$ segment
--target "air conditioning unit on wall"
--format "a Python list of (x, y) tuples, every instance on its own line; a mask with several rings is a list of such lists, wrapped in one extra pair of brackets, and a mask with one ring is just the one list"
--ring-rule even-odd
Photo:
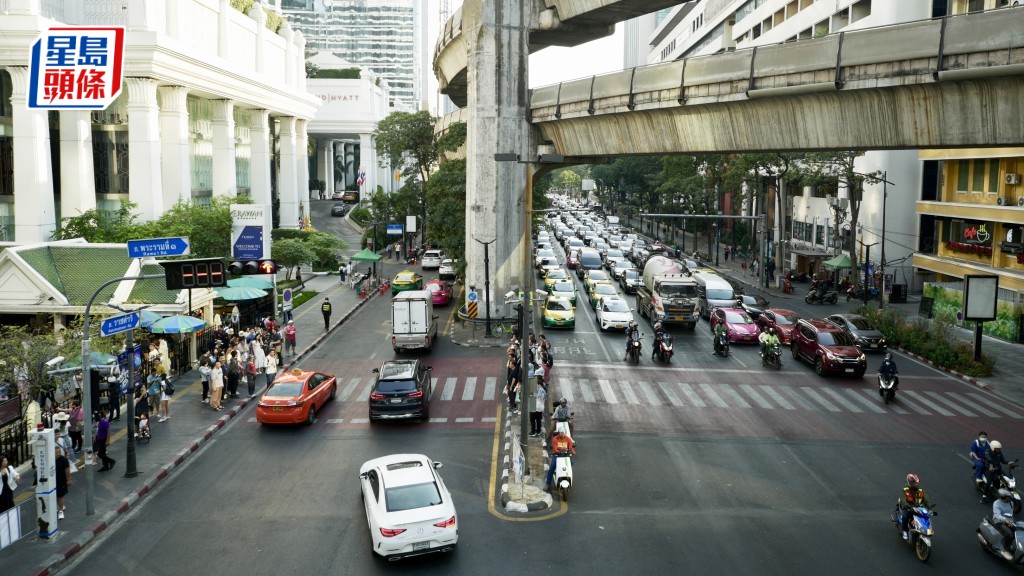
[(1013, 206), (1013, 199), (1007, 196), (1001, 196), (997, 198), (997, 205), (1002, 206)]
[(1005, 184), (1010, 185), (1019, 185), (1021, 182), (1021, 175), (1016, 173), (1007, 173), (1005, 176)]

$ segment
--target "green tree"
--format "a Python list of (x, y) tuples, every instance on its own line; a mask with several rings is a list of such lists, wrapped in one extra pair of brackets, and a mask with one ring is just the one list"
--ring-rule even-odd
[(461, 275), (465, 268), (465, 254), (466, 232), (465, 228), (466, 208), (466, 163), (464, 159), (444, 160), (427, 185), (427, 198), (430, 209), (427, 222), (432, 232), (432, 240), (452, 258), (458, 260), (457, 272)]
[(303, 241), (295, 239), (285, 239), (272, 243), (271, 256), (279, 265), (286, 267), (286, 280), (290, 280), (292, 275), (292, 269), (305, 264), (312, 264), (316, 257), (313, 252)]
[(317, 231), (308, 231), (303, 243), (313, 256), (312, 263), (314, 268), (318, 270), (336, 270), (339, 264), (339, 251), (347, 248), (347, 245), (335, 235), (329, 233)]
[(154, 228), (151, 223), (140, 222), (140, 217), (137, 213), (138, 204), (126, 201), (121, 203), (116, 211), (104, 211), (96, 209), (91, 209), (77, 216), (64, 218), (52, 237), (56, 240), (82, 238), (91, 243), (123, 243), (131, 239), (144, 238), (143, 231)]
[[(376, 149), (382, 160), (395, 167), (402, 166), (402, 172), (407, 178), (416, 179), (425, 185), (429, 180), (431, 171), (437, 165), (439, 153), (437, 143), (434, 137), (434, 128), (436, 121), (427, 110), (413, 113), (394, 112), (378, 123), (375, 133)], [(426, 195), (421, 193), (419, 211), (421, 222), (425, 222), (427, 214)], [(428, 227), (424, 224), (421, 231), (422, 237), (426, 240)]]

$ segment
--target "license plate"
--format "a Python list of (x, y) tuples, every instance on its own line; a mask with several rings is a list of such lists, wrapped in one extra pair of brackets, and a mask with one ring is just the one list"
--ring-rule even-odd
[(625, 327), (621, 324), (615, 324), (614, 327), (617, 328), (622, 328)]
[(852, 368), (846, 368), (845, 371), (847, 373), (853, 373), (854, 371), (854, 369)]
[(403, 399), (399, 398), (392, 398), (391, 397), (390, 402), (394, 404), (401, 403)]
[(429, 541), (425, 541), (423, 542), (419, 542), (413, 543), (413, 551), (420, 551), (425, 550), (429, 548)]
[(879, 346), (879, 344), (877, 343), (873, 344), (871, 344), (871, 347), (876, 348), (880, 347)]
[(274, 412), (279, 412), (283, 411), (283, 407), (277, 406), (273, 407), (273, 409)]

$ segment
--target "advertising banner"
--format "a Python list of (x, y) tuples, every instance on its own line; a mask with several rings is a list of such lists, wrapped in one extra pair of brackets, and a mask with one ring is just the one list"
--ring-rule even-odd
[(271, 210), (269, 205), (249, 204), (232, 204), (230, 208), (232, 219), (231, 244), (232, 258), (239, 260), (257, 260), (270, 258), (270, 248)]

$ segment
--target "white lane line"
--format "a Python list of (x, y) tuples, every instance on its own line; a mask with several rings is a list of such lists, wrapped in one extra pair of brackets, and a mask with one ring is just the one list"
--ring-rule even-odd
[(728, 402), (735, 405), (740, 408), (751, 408), (751, 405), (735, 390), (728, 384), (722, 383), (718, 385), (721, 390), (722, 396), (726, 397)]
[(671, 387), (671, 385), (665, 382), (658, 382), (657, 384), (672, 405), (679, 407), (684, 406), (683, 402)]
[(938, 392), (930, 391), (923, 391), (922, 394), (926, 394), (931, 398), (949, 407), (967, 417), (978, 417), (975, 413), (954, 403), (940, 395)]
[(364, 401), (369, 399), (369, 396), (374, 385), (372, 377), (365, 386), (353, 400), (360, 401)]
[(744, 392), (760, 407), (764, 409), (774, 409), (774, 405), (765, 400), (750, 384), (740, 384), (739, 387)]
[(608, 380), (604, 379), (599, 379), (598, 382), (600, 388), (604, 396), (606, 401), (610, 404), (617, 404), (618, 402), (617, 397)]
[(900, 404), (911, 409), (913, 411), (919, 414), (927, 416), (933, 415), (929, 411), (922, 407), (918, 406), (915, 402), (908, 400), (906, 392), (897, 392), (897, 397)]
[(481, 417), (481, 422), (486, 423), (495, 423), (497, 418), (493, 417), (483, 417), (482, 419)]
[(470, 417), (457, 417), (459, 418), (455, 418), (455, 422), (458, 423), (470, 423), (474, 422), (474, 418)]
[(343, 419), (338, 418), (340, 419), (327, 419), (326, 422), (328, 424), (339, 424), (343, 422)]
[(483, 395), (483, 400), (488, 401), (492, 401), (495, 399), (496, 385), (497, 380), (496, 377), (487, 377), (485, 381), (485, 385)]
[(590, 384), (588, 380), (584, 379), (580, 379), (578, 380), (581, 393), (583, 399), (582, 401), (586, 403), (595, 403), (597, 401)]
[(559, 397), (565, 397), (569, 403), (575, 402), (570, 378), (560, 378), (556, 381), (558, 382), (557, 391)]
[(689, 383), (680, 383), (679, 385), (682, 391), (691, 404), (698, 408), (705, 408), (706, 404), (695, 391)]
[(783, 408), (787, 410), (795, 410), (795, 407), (785, 398), (768, 385), (759, 385), (759, 388), (767, 395)]
[(995, 410), (1015, 419), (1022, 419), (1024, 417), (1005, 408), (995, 403), (981, 394), (977, 393), (968, 393), (967, 395), (973, 399), (990, 407)]
[(646, 382), (639, 382), (638, 384), (643, 392), (649, 405), (654, 406), (658, 406), (663, 404), (660, 399), (654, 391), (650, 383)]
[(862, 396), (860, 393), (860, 389), (845, 389), (844, 391), (854, 402), (867, 407), (870, 410), (881, 415), (888, 412), (880, 406), (878, 402), (874, 401), (870, 401)]
[[(861, 400), (870, 405), (875, 405), (879, 402), (882, 402), (881, 398), (876, 391), (862, 389), (858, 391), (861, 392)], [(906, 415), (910, 413), (895, 404), (889, 404), (887, 408), (899, 414)], [(884, 403), (878, 408), (883, 412), (887, 412), (884, 407)]]
[(818, 411), (819, 408), (806, 400), (802, 395), (799, 389), (786, 386), (779, 389), (804, 410), (813, 411)]
[(971, 410), (979, 413), (984, 417), (993, 418), (1000, 417), (999, 415), (989, 410), (987, 406), (979, 405), (973, 402), (963, 394), (952, 392), (945, 392), (941, 394), (945, 397), (948, 397), (948, 401), (955, 407), (959, 404), (966, 406)]
[(848, 400), (836, 390), (829, 388), (823, 388), (822, 393), (830, 397), (844, 408), (852, 412), (859, 413), (864, 413), (863, 409)]
[(355, 418), (350, 421), (350, 423), (355, 424), (365, 424), (369, 422), (369, 420), (365, 418)]
[(245, 421), (248, 423), (254, 423), (257, 421), (255, 417), (250, 417)]
[(745, 368), (749, 368), (749, 365), (739, 357), (734, 356), (733, 354), (733, 358), (735, 362), (739, 364)]
[(632, 388), (630, 384), (626, 381), (619, 381), (622, 393), (628, 404), (635, 405), (639, 404), (639, 400)]
[(464, 401), (472, 401), (474, 397), (477, 381), (477, 377), (467, 377), (466, 380), (465, 385), (461, 399)]
[(457, 381), (457, 377), (447, 377), (442, 391), (441, 398), (442, 401), (451, 401), (454, 397)]
[(360, 378), (351, 378), (347, 384), (344, 387), (340, 395), (340, 400), (345, 401), (348, 399), (358, 386), (361, 380)]
[(448, 422), (448, 418), (447, 418), (441, 417), (443, 418), (430, 418), (429, 421), (431, 423), (444, 423)]
[(823, 397), (815, 389), (808, 387), (801, 387), (801, 389), (805, 395), (813, 400), (830, 412), (840, 412), (841, 410)]
[(925, 405), (933, 411), (944, 416), (954, 416), (954, 414), (930, 401), (929, 399), (916, 392), (908, 391), (902, 391), (903, 395), (908, 396), (918, 403)]
[(711, 403), (720, 408), (728, 408), (729, 406), (709, 384), (703, 383), (699, 385), (699, 386), (705, 397), (709, 399)]

